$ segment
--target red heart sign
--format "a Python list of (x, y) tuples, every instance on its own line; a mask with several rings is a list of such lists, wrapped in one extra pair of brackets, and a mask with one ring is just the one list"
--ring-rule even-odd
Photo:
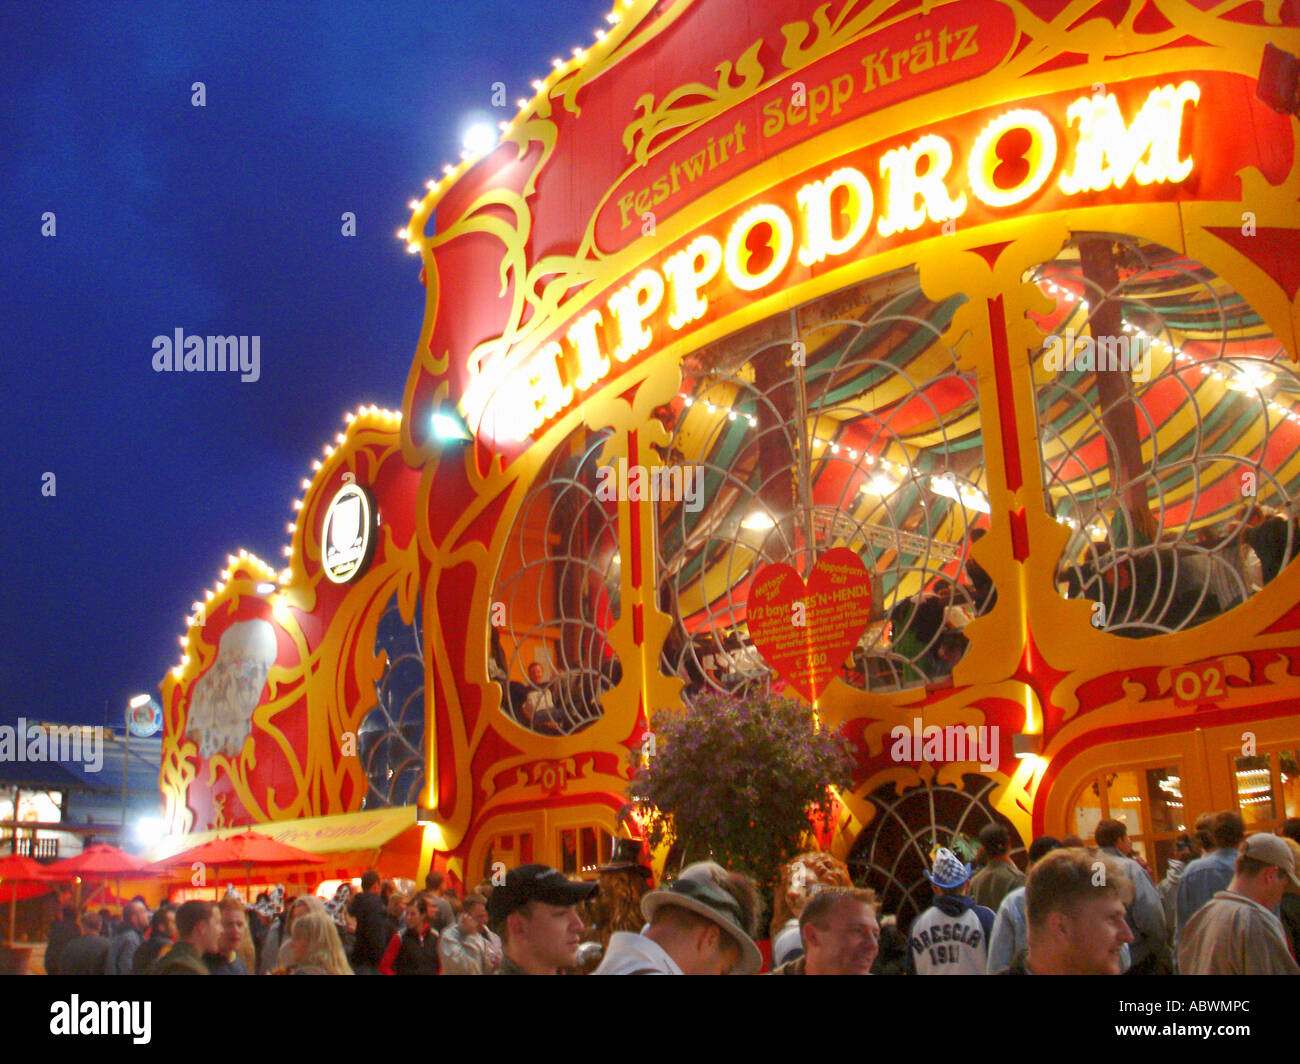
[(806, 584), (794, 568), (784, 563), (765, 565), (756, 572), (751, 583), (747, 606), (749, 636), (756, 649), (778, 674), (809, 701), (814, 701), (832, 680), (865, 631), (870, 618), (871, 576), (859, 556), (849, 548), (837, 547), (817, 559)]

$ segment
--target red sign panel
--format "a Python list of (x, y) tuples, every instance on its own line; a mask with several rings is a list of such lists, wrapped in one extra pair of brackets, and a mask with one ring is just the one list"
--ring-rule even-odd
[(839, 546), (819, 557), (806, 583), (792, 567), (783, 563), (764, 566), (754, 574), (748, 600), (748, 632), (756, 649), (787, 683), (807, 699), (814, 702), (835, 676), (860, 639), (870, 619), (871, 577), (860, 557), (850, 549)]

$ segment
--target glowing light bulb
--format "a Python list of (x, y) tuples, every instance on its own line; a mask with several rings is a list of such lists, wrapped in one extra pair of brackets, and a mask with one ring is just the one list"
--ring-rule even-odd
[(476, 155), (485, 155), (497, 146), (497, 135), (490, 125), (484, 122), (477, 122), (470, 126), (466, 131), (462, 139), (462, 145), (467, 152)]

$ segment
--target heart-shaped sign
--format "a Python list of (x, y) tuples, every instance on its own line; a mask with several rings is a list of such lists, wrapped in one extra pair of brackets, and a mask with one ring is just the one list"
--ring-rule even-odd
[(814, 701), (832, 680), (865, 631), (870, 618), (871, 580), (869, 571), (855, 551), (839, 546), (819, 557), (805, 583), (794, 568), (784, 563), (765, 565), (753, 575), (747, 603), (748, 632), (755, 647), (772, 668), (809, 701)]

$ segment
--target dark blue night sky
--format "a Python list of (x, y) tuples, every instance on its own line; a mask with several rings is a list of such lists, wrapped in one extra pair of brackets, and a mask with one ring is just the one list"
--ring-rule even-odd
[[(610, 6), (607, 0), (340, 3), (320, 6), (279, 1), (268, 3), (7, 4), (0, 16), (4, 60), (0, 99), (4, 380), (11, 455), (3, 461), (0, 716), (117, 724), (131, 694), (154, 689), (178, 656), (185, 615), (240, 546), (279, 566), (299, 483), (349, 411), (363, 402), (398, 408), (424, 311), (418, 262), (393, 235), (409, 218), (408, 202), (458, 154), (465, 122), (476, 112), (496, 124), (558, 55), (589, 44)], [(261, 377), (154, 373), (152, 339), (181, 328), (188, 334), (258, 335)], [(509, 109), (491, 110), (491, 85), (506, 84)], [(207, 106), (191, 106), (192, 83), (204, 82)], [(343, 237), (341, 214), (356, 213), (356, 237)], [(56, 236), (41, 236), (44, 213), (55, 214)], [(44, 474), (55, 474), (55, 496), (42, 496)]]

